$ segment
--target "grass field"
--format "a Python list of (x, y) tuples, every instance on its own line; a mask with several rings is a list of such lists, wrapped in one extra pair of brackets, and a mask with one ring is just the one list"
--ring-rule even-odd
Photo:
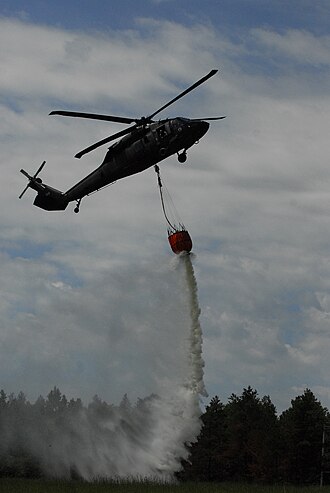
[[(184, 483), (176, 485), (145, 482), (108, 482), (104, 481), (91, 483), (76, 481), (56, 481), (13, 479), (0, 479), (0, 492), (3, 493), (173, 493), (263, 493), (320, 493), (320, 486), (306, 487), (298, 487), (283, 485), (269, 486), (242, 484), (212, 483)], [(326, 486), (321, 489), (322, 493), (330, 493), (330, 486)]]

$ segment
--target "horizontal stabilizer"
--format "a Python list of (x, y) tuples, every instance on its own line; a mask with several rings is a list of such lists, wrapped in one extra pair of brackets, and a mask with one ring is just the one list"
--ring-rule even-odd
[(48, 211), (65, 210), (68, 204), (68, 201), (62, 193), (58, 191), (55, 191), (55, 189), (51, 189), (51, 193), (49, 190), (51, 188), (46, 186), (46, 193), (38, 193), (34, 201), (34, 205)]

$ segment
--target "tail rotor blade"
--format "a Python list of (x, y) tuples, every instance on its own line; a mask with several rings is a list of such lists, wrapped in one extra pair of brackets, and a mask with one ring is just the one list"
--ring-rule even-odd
[(36, 172), (33, 176), (31, 176), (23, 169), (20, 170), (21, 173), (29, 180), (27, 185), (23, 191), (19, 196), (19, 199), (21, 199), (25, 193), (31, 186), (31, 182), (40, 182), (41, 184), (41, 180), (40, 179), (36, 180), (36, 179), (38, 175), (42, 170), (46, 163), (44, 160)]
[(38, 169), (34, 176), (34, 178), (36, 178), (43, 168), (45, 166), (46, 162), (47, 161), (43, 161), (41, 165)]
[(23, 191), (19, 196), (19, 199), (21, 199), (29, 187), (30, 187), (30, 183), (28, 183), (28, 184)]

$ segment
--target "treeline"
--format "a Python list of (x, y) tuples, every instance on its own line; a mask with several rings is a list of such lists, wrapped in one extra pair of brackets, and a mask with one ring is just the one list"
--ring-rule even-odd
[(322, 470), (323, 476), (324, 484), (330, 480), (330, 466), (329, 462), (330, 448), (330, 419), (328, 410), (317, 400), (311, 390), (306, 389), (303, 394), (291, 401), (291, 406), (278, 417), (275, 408), (268, 396), (260, 398), (256, 390), (249, 387), (239, 396), (233, 394), (229, 399), (227, 404), (223, 404), (217, 396), (212, 399), (202, 417), (203, 426), (197, 442), (191, 446), (190, 461), (184, 463), (180, 478), (184, 480), (203, 481), (244, 481), (272, 483), (277, 482), (300, 484), (319, 484)]
[[(330, 453), (330, 418), (328, 410), (317, 400), (311, 390), (307, 389), (292, 401), (290, 408), (278, 416), (269, 396), (260, 397), (255, 389), (247, 387), (240, 396), (233, 394), (225, 405), (216, 395), (211, 400), (202, 416), (202, 427), (196, 443), (188, 446), (190, 452), (189, 461), (182, 461), (182, 470), (176, 474), (180, 481), (244, 481), (272, 483), (277, 482), (300, 484), (318, 484), (323, 469), (325, 484), (330, 477), (326, 472), (330, 468), (327, 464)], [(32, 405), (21, 391), (17, 396), (0, 391), (0, 476), (25, 477), (42, 477), (53, 474), (79, 478), (79, 467), (67, 466), (63, 451), (67, 451), (69, 457), (77, 456), (86, 446), (86, 436), (93, 437), (97, 451), (98, 441), (103, 441), (111, 447), (110, 455), (115, 457), (118, 438), (126, 437), (127, 445), (138, 446), (142, 441), (142, 435), (148, 433), (149, 425), (153, 418), (150, 412), (152, 402), (158, 398), (154, 395), (139, 400), (132, 406), (126, 394), (118, 406), (104, 402), (97, 396), (85, 407), (80, 399), (69, 400), (55, 387), (46, 398), (40, 397)]]
[(95, 476), (119, 476), (122, 447), (134, 448), (142, 444), (152, 421), (151, 404), (157, 397), (152, 395), (144, 399), (139, 399), (133, 407), (125, 394), (119, 405), (108, 404), (97, 396), (85, 407), (80, 399), (68, 400), (56, 386), (45, 399), (41, 395), (32, 405), (23, 393), (7, 395), (2, 389), (0, 393), (0, 477), (14, 477), (37, 478), (47, 477), (76, 478), (91, 478)]

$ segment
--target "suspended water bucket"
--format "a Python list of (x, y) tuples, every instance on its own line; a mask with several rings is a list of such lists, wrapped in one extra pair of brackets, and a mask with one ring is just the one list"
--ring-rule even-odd
[(189, 253), (191, 251), (192, 247), (192, 241), (190, 236), (187, 230), (177, 230), (169, 232), (168, 240), (172, 250), (175, 254), (179, 254), (183, 252)]

